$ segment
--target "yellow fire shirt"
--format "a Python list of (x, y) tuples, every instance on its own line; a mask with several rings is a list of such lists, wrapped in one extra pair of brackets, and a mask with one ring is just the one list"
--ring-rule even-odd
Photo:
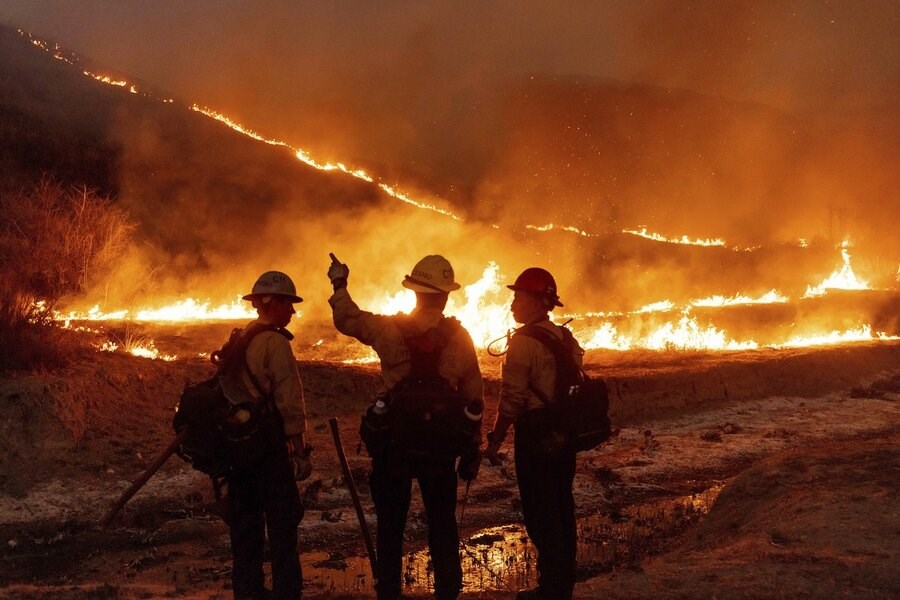
[[(247, 348), (247, 364), (262, 388), (270, 395), (274, 397), (275, 404), (283, 417), (285, 434), (289, 436), (304, 433), (306, 429), (306, 411), (302, 385), (296, 360), (288, 339), (276, 331), (263, 331), (255, 336)], [(223, 389), (232, 403), (247, 401), (259, 401), (261, 397), (248, 374), (246, 369), (240, 369), (240, 386), (222, 380)], [(254, 320), (245, 327), (244, 332), (251, 326), (262, 321)]]
[[(342, 333), (355, 338), (374, 349), (380, 358), (383, 384), (386, 390), (391, 389), (410, 372), (410, 355), (398, 323), (405, 319), (411, 319), (417, 329), (423, 332), (438, 325), (442, 318), (442, 311), (435, 309), (416, 309), (409, 315), (384, 316), (361, 310), (350, 296), (345, 287), (336, 291), (328, 301), (332, 307), (335, 327)], [(483, 383), (473, 343), (468, 333), (461, 327), (450, 338), (442, 353), (438, 366), (438, 372), (469, 401), (483, 400)]]
[[(502, 369), (502, 379), (499, 409), (504, 416), (514, 420), (527, 411), (543, 407), (544, 403), (533, 390), (534, 388), (547, 398), (553, 397), (556, 377), (556, 361), (550, 350), (542, 343), (534, 338), (523, 335), (512, 335)], [(562, 341), (562, 333), (558, 326), (547, 320), (536, 324), (546, 329)], [(573, 355), (577, 365), (582, 366), (584, 351), (576, 345)]]

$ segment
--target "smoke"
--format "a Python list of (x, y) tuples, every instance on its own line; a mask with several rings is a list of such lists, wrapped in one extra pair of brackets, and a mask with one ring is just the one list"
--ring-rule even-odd
[[(831, 4), (811, 1), (775, 3), (737, 2), (470, 3), (301, 3), (289, 2), (5, 3), (0, 19), (54, 39), (76, 51), (191, 102), (209, 105), (264, 134), (306, 149), (322, 159), (362, 166), (399, 188), (439, 195), (470, 220), (466, 225), (389, 202), (372, 188), (309, 174), (299, 179), (248, 141), (243, 156), (216, 156), (229, 181), (199, 178), (220, 148), (201, 148), (179, 139), (174, 157), (171, 131), (121, 115), (117, 134), (124, 147), (119, 175), (122, 199), (146, 226), (149, 256), (167, 255), (170, 268), (146, 280), (160, 292), (191, 286), (178, 273), (210, 273), (204, 288), (246, 289), (260, 271), (279, 267), (324, 296), (328, 249), (349, 263), (366, 294), (402, 277), (421, 256), (439, 251), (452, 260), (460, 277), (478, 277), (489, 259), (499, 260), (507, 278), (533, 263), (554, 269), (562, 293), (577, 303), (628, 305), (670, 294), (701, 295), (699, 282), (729, 290), (756, 281), (786, 283), (803, 266), (827, 272), (839, 257), (835, 245), (852, 237), (869, 275), (897, 270), (900, 242), (890, 229), (900, 216), (895, 158), (900, 150), (900, 129), (896, 117), (900, 86), (900, 11), (892, 0)], [(643, 225), (668, 236), (724, 237), (730, 245), (792, 248), (737, 260), (739, 254), (630, 245), (619, 232)], [(576, 226), (600, 238), (583, 238), (570, 234), (522, 234), (524, 225), (552, 223)], [(826, 251), (809, 262), (794, 260), (797, 239), (817, 240)], [(147, 204), (146, 198), (163, 198), (163, 205)]]
[(563, 7), (539, 2), (461, 3), (457, 2), (307, 3), (281, 2), (198, 2), (111, 3), (87, 0), (76, 5), (66, 2), (7, 2), (0, 19), (51, 37), (82, 53), (192, 101), (208, 104), (266, 131), (275, 132), (335, 159), (409, 167), (423, 177), (436, 176), (470, 184), (478, 181), (483, 161), (493, 155), (484, 128), (500, 133), (505, 107), (494, 102), (506, 82), (516, 83), (532, 75), (598, 77), (692, 91), (789, 110), (841, 105), (866, 106), (896, 97), (900, 57), (896, 34), (900, 20), (896, 3), (889, 0), (831, 4), (810, 0), (777, 3), (694, 1), (570, 3)]

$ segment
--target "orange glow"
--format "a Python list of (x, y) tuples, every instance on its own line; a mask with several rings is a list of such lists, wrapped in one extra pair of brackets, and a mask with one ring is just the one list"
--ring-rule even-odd
[(807, 298), (822, 296), (826, 294), (828, 289), (861, 290), (870, 289), (868, 282), (858, 278), (851, 267), (849, 250), (850, 244), (845, 240), (841, 246), (841, 252), (843, 263), (841, 267), (836, 270), (818, 286), (808, 286), (803, 298)]
[(740, 294), (730, 297), (726, 297), (717, 295), (702, 299), (690, 301), (690, 305), (697, 307), (713, 307), (739, 305), (754, 304), (786, 303), (790, 300), (773, 289), (758, 298), (751, 298)]
[(893, 340), (900, 339), (900, 336), (889, 336), (882, 332), (872, 333), (870, 325), (863, 325), (857, 328), (843, 331), (833, 331), (827, 334), (795, 337), (776, 347), (794, 347), (835, 344), (851, 342), (861, 342), (877, 340)]
[(572, 226), (556, 225), (551, 223), (539, 226), (533, 225), (526, 225), (524, 228), (542, 232), (557, 230), (560, 230), (575, 233), (584, 237), (596, 237), (596, 234), (592, 234)]
[[(456, 293), (450, 295), (444, 314), (458, 318), (469, 333), (477, 347), (486, 347), (490, 341), (504, 335), (514, 324), (509, 309), (511, 301), (507, 290), (501, 283), (499, 266), (491, 261), (484, 270), (481, 279), (462, 289), (465, 300), (460, 300)], [(415, 305), (415, 294), (410, 290), (405, 289), (394, 294), (385, 296), (382, 300), (363, 304), (375, 313), (388, 315), (411, 312)]]
[(128, 340), (123, 344), (119, 344), (111, 341), (106, 341), (96, 346), (100, 351), (111, 352), (117, 352), (121, 346), (122, 351), (126, 352), (135, 356), (156, 360), (173, 361), (179, 358), (175, 355), (162, 354), (156, 347), (152, 339), (144, 338)]
[[(891, 339), (895, 339), (864, 324), (852, 329), (794, 337), (779, 345), (749, 339), (739, 340), (711, 324), (700, 324), (691, 312), (692, 308), (724, 308), (740, 305), (786, 303), (792, 301), (774, 289), (758, 297), (737, 293), (732, 296), (715, 295), (690, 301), (678, 306), (670, 300), (663, 300), (619, 313), (589, 312), (567, 315), (576, 320), (570, 326), (586, 349), (721, 350), (745, 350), (764, 346), (791, 347)], [(450, 296), (445, 314), (457, 317), (468, 331), (477, 347), (483, 348), (515, 326), (509, 310), (511, 295), (503, 285), (499, 265), (492, 261), (487, 264), (479, 280)], [(54, 319), (64, 327), (82, 331), (99, 332), (74, 321), (199, 322), (221, 320), (251, 320), (256, 312), (238, 298), (218, 306), (192, 298), (182, 299), (169, 305), (103, 312), (98, 305), (84, 312), (54, 313)], [(319, 162), (306, 151), (280, 140), (266, 137), (212, 109), (193, 104), (189, 108), (257, 141), (289, 150), (297, 160), (320, 171), (337, 172), (377, 186), (392, 198), (458, 221), (464, 219), (445, 208), (416, 199), (360, 169), (337, 162)], [(868, 282), (858, 278), (850, 264), (849, 241), (841, 244), (842, 264), (818, 286), (808, 286), (803, 298), (823, 296), (830, 289), (857, 290), (871, 289)], [(410, 290), (375, 298), (360, 298), (360, 306), (381, 314), (409, 313), (415, 305), (415, 296)], [(724, 239), (716, 238), (667, 237), (640, 227), (636, 229), (622, 229), (623, 233), (662, 243), (709, 247), (728, 247)], [(105, 342), (100, 348), (106, 351), (123, 351), (150, 358), (173, 360), (174, 356), (160, 355), (152, 340), (144, 338), (123, 343)], [(541, 232), (561, 231), (588, 238), (601, 236), (575, 226), (550, 223), (541, 225), (525, 225), (525, 229)], [(104, 84), (125, 88), (135, 94), (142, 93), (137, 86), (126, 81), (80, 69), (84, 75)], [(67, 59), (58, 45), (53, 46), (19, 30), (35, 46), (70, 64), (76, 64), (77, 58)], [(370, 352), (344, 362), (360, 364), (377, 362), (376, 355)], [(805, 238), (797, 242), (803, 248), (810, 246)], [(751, 251), (756, 248), (729, 248), (733, 250)], [(829, 327), (822, 325), (819, 329), (826, 332)], [(895, 278), (900, 281), (899, 266)], [(320, 339), (315, 346), (326, 343)], [(629, 321), (629, 326), (618, 321)]]
[(753, 340), (741, 342), (729, 339), (725, 333), (711, 325), (703, 327), (686, 310), (677, 321), (670, 321), (658, 327), (647, 335), (637, 339), (619, 334), (615, 326), (610, 323), (604, 323), (591, 334), (577, 336), (584, 349), (596, 349), (601, 348), (617, 350), (627, 350), (635, 348), (643, 348), (655, 350), (682, 350), (693, 349), (716, 350), (742, 350), (758, 348), (759, 344)]
[[(370, 183), (374, 182), (373, 178), (363, 170), (349, 168), (342, 163), (321, 163), (312, 158), (307, 151), (296, 148), (285, 142), (265, 137), (214, 110), (193, 104), (191, 109), (226, 125), (237, 132), (267, 144), (286, 148), (292, 151), (296, 158), (307, 165), (322, 171), (339, 171), (343, 173)], [(390, 196), (408, 204), (453, 218), (461, 221), (460, 217), (447, 210), (434, 205), (416, 200), (393, 187), (383, 183), (377, 183), (378, 187)]]
[(631, 234), (651, 240), (669, 243), (689, 245), (708, 246), (720, 246), (724, 247), (726, 245), (725, 241), (719, 238), (693, 239), (683, 234), (680, 238), (669, 238), (656, 233), (648, 232), (646, 227), (642, 227), (636, 230), (628, 229), (624, 229), (623, 233)]
[(110, 312), (102, 312), (97, 305), (85, 312), (72, 311), (68, 313), (56, 313), (53, 318), (58, 321), (68, 322), (73, 321), (111, 321), (118, 320), (166, 322), (202, 321), (252, 319), (256, 317), (256, 312), (249, 308), (249, 305), (238, 296), (233, 302), (212, 307), (210, 302), (201, 302), (192, 298), (188, 298), (169, 305), (156, 308), (143, 308), (135, 311), (121, 310)]
[[(129, 82), (122, 80), (114, 80), (108, 76), (100, 75), (95, 74), (88, 71), (83, 71), (84, 75), (85, 75), (105, 84), (121, 87), (129, 86)], [(131, 85), (132, 89), (135, 87)]]

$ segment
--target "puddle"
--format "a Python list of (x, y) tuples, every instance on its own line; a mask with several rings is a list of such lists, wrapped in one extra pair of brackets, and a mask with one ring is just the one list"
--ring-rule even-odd
[[(671, 535), (687, 524), (694, 523), (708, 512), (722, 488), (722, 483), (694, 495), (663, 499), (629, 507), (614, 515), (599, 514), (578, 519), (578, 566), (579, 578), (592, 576), (635, 561), (652, 552)], [(506, 525), (478, 531), (460, 545), (465, 591), (515, 590), (536, 585), (536, 552), (521, 525)], [(318, 552), (302, 554), (304, 583), (308, 590), (373, 595), (368, 558)], [(430, 592), (433, 584), (433, 572), (427, 548), (404, 556), (404, 593)]]

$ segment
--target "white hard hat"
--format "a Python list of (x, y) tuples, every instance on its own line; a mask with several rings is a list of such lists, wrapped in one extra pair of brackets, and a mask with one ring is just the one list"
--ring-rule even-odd
[(259, 276), (252, 289), (251, 293), (243, 296), (243, 299), (251, 301), (264, 296), (278, 296), (287, 297), (293, 303), (298, 303), (304, 301), (296, 293), (296, 289), (294, 284), (290, 277), (284, 273), (276, 271), (268, 271)]
[(420, 260), (414, 267), (410, 275), (406, 275), (402, 285), (407, 288), (417, 292), (428, 293), (448, 293), (461, 287), (454, 279), (454, 271), (448, 260), (441, 255), (429, 255)]

